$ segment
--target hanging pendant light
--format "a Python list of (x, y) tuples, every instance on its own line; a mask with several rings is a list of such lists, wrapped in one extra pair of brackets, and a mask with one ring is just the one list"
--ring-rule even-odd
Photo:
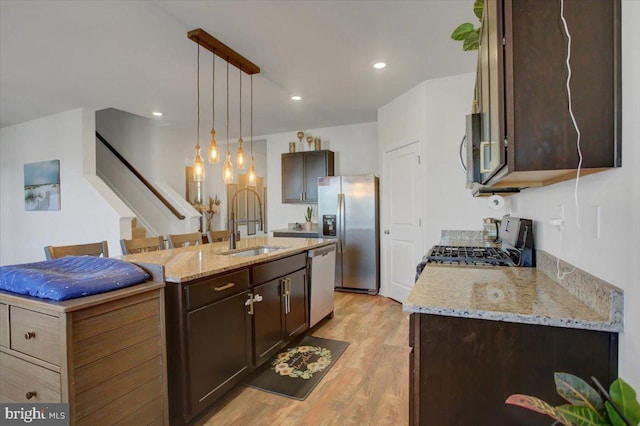
[(212, 123), (211, 138), (209, 143), (208, 160), (209, 164), (217, 164), (219, 161), (219, 154), (217, 144), (215, 128), (215, 59), (216, 55), (214, 53), (212, 56), (213, 60), (212, 65)]
[(240, 122), (239, 131), (239, 138), (238, 142), (239, 144), (236, 155), (236, 166), (238, 170), (243, 170), (246, 168), (245, 155), (243, 146), (242, 131), (242, 70), (243, 69), (239, 68), (239, 124)]
[(253, 74), (250, 77), (250, 113), (250, 160), (248, 176), (248, 186), (256, 187), (256, 175), (254, 163), (253, 150)]
[(196, 144), (195, 148), (196, 152), (193, 162), (192, 166), (193, 174), (193, 180), (196, 182), (205, 182), (205, 175), (204, 162), (200, 152), (199, 138), (200, 122), (200, 93), (199, 86), (200, 50), (200, 46), (198, 43), (197, 60), (197, 121)]
[(229, 63), (227, 57), (226, 93), (227, 91), (226, 102), (226, 134), (227, 138), (226, 147), (226, 159), (223, 168), (223, 178), (225, 183), (229, 184), (233, 183), (233, 166), (231, 162), (231, 159), (229, 147)]

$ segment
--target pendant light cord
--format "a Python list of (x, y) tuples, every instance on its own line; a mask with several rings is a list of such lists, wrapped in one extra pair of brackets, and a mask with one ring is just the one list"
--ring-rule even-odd
[(240, 66), (239, 71), (239, 125), (240, 123), (239, 130), (239, 138), (241, 141), (242, 137), (242, 86), (242, 70)]
[(215, 129), (215, 57), (216, 55), (214, 50), (212, 57), (212, 129)]
[(250, 144), (251, 158), (253, 161), (253, 74), (251, 74), (250, 77)]
[(227, 154), (229, 154), (229, 66), (228, 57), (227, 60), (227, 65), (226, 70), (227, 68), (226, 77), (226, 128), (227, 144), (226, 142), (227, 148)]
[(200, 78), (200, 45), (198, 40), (197, 47), (197, 132), (196, 149), (200, 148), (199, 147), (199, 140), (200, 120), (200, 92), (199, 88)]

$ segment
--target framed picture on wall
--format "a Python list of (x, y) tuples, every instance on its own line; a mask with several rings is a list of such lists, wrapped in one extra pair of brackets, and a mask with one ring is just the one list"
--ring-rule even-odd
[(57, 211), (61, 210), (60, 195), (60, 160), (51, 160), (40, 162), (24, 164), (24, 189), (25, 211)]

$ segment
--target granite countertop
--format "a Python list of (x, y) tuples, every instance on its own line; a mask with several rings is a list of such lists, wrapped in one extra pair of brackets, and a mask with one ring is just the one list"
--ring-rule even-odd
[(163, 250), (122, 256), (123, 260), (135, 262), (157, 264), (163, 265), (165, 270), (165, 281), (175, 283), (181, 283), (254, 264), (285, 257), (314, 248), (334, 243), (332, 240), (313, 238), (285, 238), (263, 237), (250, 237), (238, 241), (236, 251), (257, 246), (279, 246), (284, 248), (270, 253), (253, 256), (231, 256), (222, 254), (229, 251), (228, 242), (223, 242)]
[[(447, 265), (443, 264), (427, 264), (403, 306), (403, 311), (410, 312), (544, 325), (615, 332), (623, 331), (623, 291), (618, 288), (579, 269), (561, 281), (555, 277), (556, 258), (542, 251), (537, 251), (537, 268)], [(570, 270), (572, 266), (562, 262), (562, 271)]]

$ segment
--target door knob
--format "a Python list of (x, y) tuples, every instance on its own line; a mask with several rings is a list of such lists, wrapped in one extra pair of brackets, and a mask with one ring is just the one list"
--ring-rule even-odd
[(389, 235), (390, 233), (391, 232), (387, 229), (388, 230), (384, 230), (384, 234)]

